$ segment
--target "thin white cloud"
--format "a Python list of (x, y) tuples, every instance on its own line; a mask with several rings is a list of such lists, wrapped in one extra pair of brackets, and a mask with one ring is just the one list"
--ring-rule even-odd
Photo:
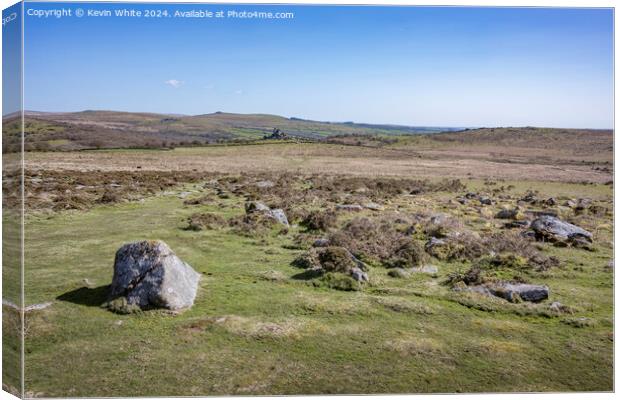
[(210, 84), (209, 85), (205, 85), (204, 88), (209, 90), (214, 89), (214, 85)]
[(168, 85), (169, 85), (174, 88), (178, 88), (184, 84), (184, 83), (185, 82), (174, 79), (173, 79), (163, 82)]
[(236, 90), (234, 93), (238, 95), (239, 95), (243, 94), (243, 90)]

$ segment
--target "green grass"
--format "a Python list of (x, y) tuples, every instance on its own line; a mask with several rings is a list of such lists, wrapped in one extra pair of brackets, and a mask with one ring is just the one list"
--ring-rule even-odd
[[(338, 291), (291, 278), (301, 271), (289, 264), (301, 251), (289, 249), (297, 228), (285, 235), (270, 234), (263, 238), (245, 238), (227, 229), (195, 232), (184, 230), (186, 217), (195, 212), (216, 212), (228, 217), (244, 212), (240, 198), (221, 200), (222, 206), (184, 206), (176, 195), (147, 198), (145, 202), (96, 207), (88, 212), (29, 215), (26, 226), (26, 304), (55, 300), (50, 308), (29, 313), (27, 320), (26, 357), (26, 391), (36, 396), (160, 396), (246, 394), (391, 393), (527, 391), (610, 391), (613, 387), (613, 351), (612, 334), (613, 297), (612, 274), (603, 268), (612, 255), (611, 247), (599, 244), (596, 252), (548, 247), (545, 252), (559, 257), (563, 267), (529, 277), (550, 286), (552, 295), (548, 302), (533, 306), (455, 293), (439, 284), (450, 272), (468, 267), (464, 264), (435, 262), (441, 269), (438, 277), (418, 275), (405, 279), (389, 278), (385, 268), (371, 268), (372, 284), (359, 293)], [(163, 239), (179, 256), (203, 274), (195, 306), (178, 316), (153, 310), (135, 315), (118, 315), (100, 308), (111, 280), (114, 253), (123, 243), (141, 239)], [(577, 310), (572, 318), (587, 317), (591, 323), (579, 328), (545, 311), (551, 301), (561, 301)], [(566, 187), (546, 187), (548, 195), (556, 195)], [(602, 231), (600, 243), (611, 240), (611, 232)], [(596, 191), (600, 188), (589, 185), (583, 189)], [(86, 278), (92, 287), (84, 287)]]
[[(21, 305), (21, 262), (20, 258), (21, 248), (21, 241), (20, 230), (21, 218), (19, 213), (5, 206), (3, 214), (3, 242), (2, 299), (18, 306)], [(2, 310), (2, 379), (4, 388), (16, 395), (21, 389), (21, 352), (22, 348), (21, 331), (21, 325), (19, 313), (12, 307), (3, 305)]]

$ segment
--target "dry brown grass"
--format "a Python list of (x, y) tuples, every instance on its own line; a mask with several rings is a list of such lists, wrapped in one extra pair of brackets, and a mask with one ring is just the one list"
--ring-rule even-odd
[(603, 183), (611, 180), (612, 174), (610, 170), (595, 169), (592, 165), (575, 164), (575, 155), (554, 161), (554, 165), (549, 165), (550, 161), (531, 157), (517, 149), (522, 158), (513, 162), (509, 157), (492, 157), (490, 149), (481, 148), (469, 149), (465, 147), (439, 150), (403, 151), (386, 148), (371, 148), (313, 143), (299, 144), (280, 144), (237, 146), (220, 146), (180, 149), (169, 151), (128, 150), (124, 151), (100, 151), (61, 153), (30, 153), (26, 155), (26, 164), (29, 169), (67, 170), (135, 171), (139, 169), (162, 171), (191, 171), (224, 173), (261, 172), (288, 172), (299, 174), (339, 175), (344, 173), (359, 176), (385, 176), (445, 178), (486, 178), (516, 180), (531, 180), (577, 182), (585, 181)]

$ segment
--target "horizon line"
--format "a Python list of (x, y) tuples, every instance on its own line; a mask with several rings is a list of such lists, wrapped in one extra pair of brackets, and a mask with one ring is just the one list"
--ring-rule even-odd
[(554, 126), (541, 126), (529, 124), (525, 125), (443, 125), (422, 124), (418, 125), (392, 123), (370, 122), (362, 122), (349, 120), (335, 121), (313, 119), (262, 112), (243, 113), (223, 111), (216, 111), (198, 114), (171, 113), (167, 113), (147, 111), (133, 111), (106, 109), (84, 109), (77, 111), (52, 111), (30, 110), (20, 110), (5, 114), (1, 117), (4, 119), (23, 112), (25, 118), (27, 113), (54, 114), (75, 114), (89, 112), (104, 112), (134, 114), (145, 114), (182, 117), (196, 117), (223, 114), (250, 116), (271, 116), (283, 118), (290, 120), (295, 119), (303, 121), (333, 124), (348, 124), (363, 125), (386, 126), (409, 128), (447, 128), (465, 130), (477, 129), (508, 128), (529, 128), (552, 129), (597, 130), (607, 130), (615, 132), (614, 127), (600, 128), (585, 128)]

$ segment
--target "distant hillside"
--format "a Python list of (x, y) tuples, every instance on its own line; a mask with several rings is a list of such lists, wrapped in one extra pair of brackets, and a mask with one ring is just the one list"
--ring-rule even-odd
[[(25, 117), (26, 150), (58, 150), (65, 151), (85, 149), (110, 148), (151, 147), (156, 148), (236, 141), (258, 140), (271, 133), (276, 128), (290, 137), (317, 140), (332, 136), (347, 135), (406, 135), (432, 133), (456, 129), (435, 127), (414, 127), (391, 125), (358, 124), (351, 122), (340, 123), (315, 121), (264, 114), (236, 114), (219, 112), (211, 114), (191, 116), (164, 114), (117, 112), (113, 111), (88, 111), (72, 113), (48, 113), (28, 111)], [(19, 120), (17, 116), (9, 116), (4, 118), (3, 137), (3, 150), (11, 152), (19, 150)]]
[(530, 127), (505, 127), (503, 128), (483, 128), (450, 132), (445, 132), (432, 136), (432, 141), (448, 144), (478, 146), (500, 146), (536, 149), (549, 149), (553, 150), (568, 149), (578, 152), (606, 152), (613, 151), (613, 130), (583, 129), (544, 128)]

